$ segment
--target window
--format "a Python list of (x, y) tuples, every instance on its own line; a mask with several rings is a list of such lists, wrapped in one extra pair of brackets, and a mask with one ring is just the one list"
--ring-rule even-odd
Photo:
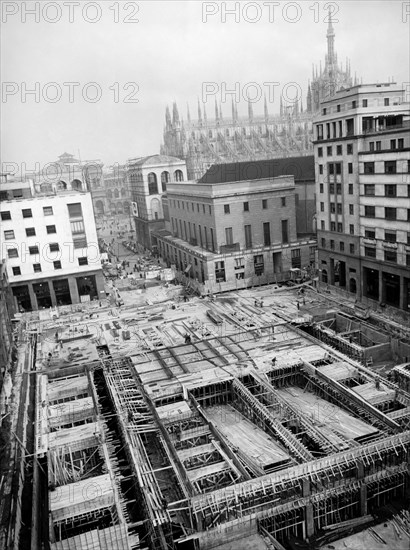
[(400, 150), (404, 149), (404, 140), (405, 139), (401, 138), (399, 139), (398, 140), (398, 149)]
[(397, 252), (394, 250), (385, 250), (384, 253), (384, 260), (388, 262), (397, 263)]
[(229, 245), (233, 244), (233, 234), (232, 227), (228, 227), (230, 228), (225, 228), (225, 232), (226, 244)]
[(329, 192), (330, 194), (334, 194), (335, 190), (335, 187), (333, 183), (329, 184)]
[(320, 193), (324, 193), (324, 187), (323, 183), (320, 183), (319, 186)]
[(333, 250), (335, 249), (335, 244), (334, 240), (331, 239), (330, 242), (330, 249)]
[(215, 278), (217, 283), (226, 282), (225, 273), (224, 261), (216, 261), (215, 264)]
[(87, 247), (87, 241), (86, 236), (80, 236), (73, 239), (74, 249), (79, 249)]
[(323, 220), (321, 220), (321, 230), (325, 230), (325, 221)]
[(353, 144), (347, 144), (347, 154), (353, 154)]
[(245, 236), (245, 247), (247, 248), (251, 248), (252, 246), (252, 236), (251, 225), (246, 225), (244, 226)]
[(336, 151), (337, 155), (342, 155), (342, 145), (337, 145)]
[(225, 204), (224, 207), (224, 212), (225, 214), (229, 214), (230, 212), (230, 206), (229, 204)]
[(12, 270), (14, 276), (22, 275), (21, 274), (21, 268), (17, 266), (18, 267), (13, 267)]
[(351, 174), (353, 173), (353, 163), (348, 163), (348, 173)]
[(4, 211), (0, 213), (1, 219), (2, 221), (11, 220), (11, 216), (10, 211)]
[(323, 165), (321, 164), (319, 164), (319, 174), (323, 174)]
[(325, 109), (324, 107), (322, 110), (322, 115), (326, 115), (327, 111), (326, 107)]
[(355, 109), (357, 107), (357, 103), (356, 100), (353, 100), (352, 103), (352, 109)]
[(79, 266), (88, 265), (88, 258), (86, 257), (80, 257), (79, 259), (78, 257), (78, 262)]
[(344, 252), (342, 251), (344, 251), (344, 242), (342, 241), (340, 241), (339, 246), (340, 251)]
[(391, 150), (395, 150), (396, 148), (396, 141), (397, 140), (394, 139), (390, 140), (390, 148)]
[(4, 236), (5, 240), (11, 240), (15, 238), (15, 235), (13, 230), (6, 230), (8, 231), (4, 231)]
[(389, 106), (389, 98), (384, 98), (384, 106)]
[(15, 258), (19, 257), (17, 248), (7, 248), (8, 258)]
[(324, 203), (322, 202), (320, 202), (320, 211), (323, 212), (324, 212)]
[(212, 208), (210, 204), (208, 207), (209, 211), (209, 215), (212, 215)]
[(254, 257), (254, 267), (255, 275), (260, 276), (263, 274), (264, 270), (264, 260), (263, 255), (257, 255), (255, 256)]
[(335, 203), (331, 202), (330, 205), (330, 211), (331, 213), (335, 213), (336, 212), (335, 207)]
[(376, 258), (376, 248), (372, 247), (366, 247), (364, 248), (365, 256), (373, 258)]
[(331, 220), (330, 226), (330, 230), (333, 232), (337, 231), (336, 230), (336, 222), (332, 221)]
[(320, 147), (318, 149), (318, 157), (323, 157), (323, 149), (324, 148)]
[(62, 268), (61, 263), (62, 262), (58, 260), (53, 262), (54, 268), (55, 270), (60, 269)]
[(170, 176), (169, 172), (165, 171), (164, 170), (161, 174), (161, 181), (162, 191), (165, 192), (166, 190), (167, 184), (170, 180)]
[(384, 240), (388, 242), (395, 243), (396, 241), (396, 231), (391, 231), (385, 230), (384, 239)]
[(332, 156), (332, 148), (333, 147), (329, 146), (327, 148), (327, 154), (328, 156)]
[(36, 234), (35, 228), (27, 228), (25, 230), (27, 238), (28, 237), (37, 235)]
[(49, 207), (43, 207), (43, 212), (44, 216), (54, 215), (53, 214), (53, 209), (50, 205)]
[(381, 151), (381, 141), (376, 141), (376, 151)]
[(354, 206), (353, 204), (349, 204), (349, 215), (354, 215)]
[(352, 235), (354, 235), (355, 231), (354, 233), (354, 224), (349, 224), (349, 233)]
[(343, 233), (343, 224), (340, 222), (338, 222), (337, 225), (337, 231), (341, 233), (342, 231)]
[(341, 106), (339, 103), (337, 106), (337, 112), (340, 112), (341, 110)]
[(373, 152), (375, 147), (374, 148), (375, 144), (374, 142), (370, 142), (369, 145), (369, 149), (372, 153)]
[(42, 271), (41, 266), (41, 264), (40, 263), (36, 263), (34, 264), (33, 265), (33, 269), (35, 273), (41, 272)]
[(330, 175), (333, 175), (334, 173), (334, 163), (333, 165), (332, 163), (328, 165), (328, 171)]
[(324, 238), (321, 239), (321, 244), (322, 248), (326, 248), (326, 239)]
[(342, 189), (341, 184), (337, 184), (336, 187), (336, 194), (341, 195), (341, 193)]
[(30, 209), (23, 209), (22, 212), (23, 218), (31, 218), (32, 216), (32, 210)]
[(374, 162), (364, 162), (364, 173), (367, 174), (373, 174), (375, 173), (375, 169)]
[(292, 268), (301, 268), (301, 250), (299, 249), (294, 249), (292, 250), (291, 251), (291, 262)]
[(384, 186), (385, 190), (385, 196), (388, 197), (396, 197), (397, 195), (397, 186), (393, 184), (389, 184)]
[(263, 199), (262, 202), (262, 207), (263, 209), (267, 209), (268, 207), (268, 201), (267, 199)]
[(54, 225), (48, 225), (50, 226), (46, 226), (47, 234), (52, 234), (56, 233), (56, 226)]
[(396, 161), (385, 161), (384, 165), (385, 169), (385, 173), (388, 174), (396, 173)]
[(67, 205), (70, 219), (71, 218), (82, 218), (82, 210), (81, 203), (72, 203)]
[(342, 205), (341, 203), (337, 203), (337, 212), (338, 214), (342, 214), (343, 213), (342, 209)]
[(349, 247), (350, 254), (355, 254), (355, 246), (354, 244), (350, 244)]
[(289, 236), (288, 234), (289, 224), (288, 220), (283, 220), (281, 221), (282, 237), (282, 242), (285, 244), (289, 242)]
[(50, 252), (58, 252), (60, 250), (59, 243), (50, 243), (49, 246)]
[(367, 99), (363, 99), (362, 102), (362, 107), (365, 108), (368, 106), (368, 101)]
[(365, 184), (364, 187), (364, 195), (367, 196), (375, 196), (375, 185), (373, 184)]
[(348, 187), (348, 194), (353, 195), (353, 184), (349, 184)]
[(365, 207), (365, 217), (374, 218), (375, 216), (375, 206), (371, 206), (367, 205)]
[(270, 246), (271, 244), (270, 225), (270, 223), (268, 222), (264, 222), (263, 225), (264, 244), (264, 246)]
[(336, 174), (340, 175), (341, 174), (341, 170), (342, 164), (340, 163), (336, 163), (335, 166), (336, 170)]
[(244, 202), (243, 205), (243, 210), (247, 212), (249, 211), (249, 202)]
[(392, 220), (396, 220), (397, 212), (397, 208), (385, 207), (385, 219)]
[(176, 170), (174, 173), (174, 178), (176, 182), (180, 182), (184, 181), (183, 174), (184, 173), (180, 170)]
[(148, 174), (148, 191), (149, 195), (158, 194), (158, 189), (157, 178), (156, 174), (152, 172)]
[(365, 238), (375, 239), (376, 237), (376, 233), (374, 229), (365, 229)]

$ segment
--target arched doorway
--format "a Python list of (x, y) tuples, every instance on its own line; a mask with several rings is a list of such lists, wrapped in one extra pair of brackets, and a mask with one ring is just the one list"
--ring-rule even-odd
[(326, 269), (323, 269), (322, 272), (322, 281), (323, 283), (327, 283), (328, 281), (328, 274)]

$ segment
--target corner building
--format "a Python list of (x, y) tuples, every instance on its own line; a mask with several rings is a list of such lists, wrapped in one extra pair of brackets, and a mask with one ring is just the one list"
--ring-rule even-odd
[(25, 198), (1, 201), (1, 222), (2, 256), (5, 260), (8, 279), (13, 297), (13, 310), (22, 312), (78, 303), (105, 298), (104, 281), (101, 266), (91, 193), (72, 190), (54, 190), (53, 194), (38, 192), (34, 185), (30, 186), (25, 182), (7, 183), (7, 187), (14, 187), (14, 195), (25, 196)]
[(345, 290), (370, 306), (385, 305), (405, 310), (410, 309), (410, 133), (410, 116), (409, 103), (405, 101), (404, 90), (393, 82), (355, 86), (338, 92), (330, 99), (322, 102), (321, 114), (315, 119), (315, 162), (318, 232), (318, 252), (320, 276), (322, 282)]
[(297, 231), (295, 180), (293, 174), (274, 177), (210, 183), (202, 182), (172, 183), (168, 185), (167, 196), (163, 198), (164, 208), (168, 216), (167, 229), (156, 233), (160, 255), (183, 276), (189, 278), (192, 287), (203, 293), (211, 293), (243, 288), (253, 285), (284, 281), (290, 278), (291, 269), (307, 268), (314, 264), (316, 241), (311, 234), (299, 235)]

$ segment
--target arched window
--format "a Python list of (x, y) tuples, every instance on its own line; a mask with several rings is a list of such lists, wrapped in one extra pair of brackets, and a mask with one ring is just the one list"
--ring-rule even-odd
[(60, 180), (57, 185), (57, 190), (66, 190), (67, 188), (67, 183), (61, 180)]
[(40, 189), (42, 193), (51, 192), (52, 192), (52, 185), (53, 184), (44, 182), (40, 184)]
[(149, 195), (158, 194), (157, 176), (156, 175), (155, 173), (149, 173), (148, 176), (148, 187)]
[(82, 183), (79, 179), (75, 179), (71, 182), (71, 186), (72, 190), (82, 190)]
[(166, 190), (166, 185), (170, 180), (170, 175), (168, 171), (163, 171), (161, 174), (161, 181), (162, 191), (165, 192)]
[(121, 188), (121, 197), (125, 197), (127, 196), (127, 192), (126, 188), (122, 187), (124, 188)]
[(119, 198), (120, 194), (118, 188), (115, 188), (114, 191), (114, 198)]
[(208, 130), (208, 137), (212, 138), (212, 130)]
[(328, 270), (324, 269), (322, 271), (322, 281), (323, 283), (327, 283), (328, 281), (328, 276), (327, 271)]
[(184, 173), (180, 170), (176, 170), (174, 173), (174, 177), (175, 181), (180, 182), (180, 181), (184, 181), (183, 174)]
[(112, 199), (112, 193), (111, 189), (108, 189), (106, 193), (108, 199)]

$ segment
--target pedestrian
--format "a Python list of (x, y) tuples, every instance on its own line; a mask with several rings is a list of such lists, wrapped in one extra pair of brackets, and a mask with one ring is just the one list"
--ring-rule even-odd
[(297, 302), (297, 310), (301, 309), (300, 308), (300, 305), (298, 300)]

